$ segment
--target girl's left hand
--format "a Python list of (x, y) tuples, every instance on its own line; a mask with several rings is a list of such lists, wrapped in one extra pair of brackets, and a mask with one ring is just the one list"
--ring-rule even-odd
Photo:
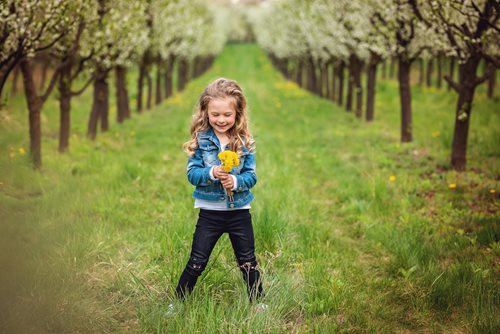
[(221, 183), (222, 183), (223, 187), (229, 191), (231, 191), (232, 190), (234, 186), (234, 182), (233, 177), (228, 174), (227, 173), (226, 177), (220, 179)]

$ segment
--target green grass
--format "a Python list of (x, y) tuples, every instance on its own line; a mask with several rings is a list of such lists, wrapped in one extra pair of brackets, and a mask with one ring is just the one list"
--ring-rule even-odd
[[(120, 126), (113, 124), (109, 133), (99, 134), (95, 143), (85, 139), (85, 126), (91, 104), (91, 90), (73, 101), (71, 148), (66, 155), (57, 154), (58, 106), (55, 97), (48, 101), (43, 111), (43, 169), (37, 173), (30, 168), (28, 157), (19, 153), (20, 146), (27, 150), (27, 113), (23, 96), (14, 96), (1, 113), (0, 202), (2, 265), (0, 318), (10, 332), (91, 332), (188, 333), (419, 332), (461, 332), (494, 333), (499, 331), (499, 245), (498, 162), (500, 102), (486, 99), (483, 86), (477, 92), (470, 128), (467, 172), (457, 173), (448, 169), (456, 94), (432, 88), (413, 87), (414, 143), (399, 145), (399, 106), (397, 81), (380, 81), (377, 89), (376, 121), (368, 125), (328, 101), (312, 95), (285, 81), (255, 45), (228, 45), (209, 71), (189, 84), (185, 91)], [(189, 122), (197, 98), (208, 82), (220, 76), (236, 79), (246, 92), (251, 110), (251, 128), (257, 143), (258, 181), (252, 206), (257, 256), (262, 268), (269, 312), (257, 314), (247, 302), (246, 292), (227, 236), (220, 240), (202, 277), (178, 317), (163, 318), (180, 274), (188, 258), (196, 218), (190, 186), (185, 175), (186, 157), (180, 146), (188, 139)], [(135, 74), (129, 77), (131, 95), (134, 99)]]

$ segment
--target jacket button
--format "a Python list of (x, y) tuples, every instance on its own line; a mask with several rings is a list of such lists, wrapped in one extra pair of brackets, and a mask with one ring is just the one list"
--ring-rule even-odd
[(241, 191), (244, 189), (240, 186), (239, 189)]
[(210, 185), (212, 184), (212, 181), (210, 180), (208, 180), (207, 184)]
[(234, 208), (234, 204), (230, 204), (230, 208)]

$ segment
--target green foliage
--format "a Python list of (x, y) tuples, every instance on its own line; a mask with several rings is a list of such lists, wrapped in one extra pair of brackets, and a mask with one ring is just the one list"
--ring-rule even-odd
[[(386, 332), (498, 332), (499, 292), (497, 263), (500, 256), (498, 214), (498, 100), (486, 100), (482, 86), (478, 92), (470, 131), (468, 172), (457, 173), (447, 169), (456, 95), (432, 88), (414, 87), (414, 144), (399, 145), (398, 87), (396, 81), (380, 81), (377, 93), (376, 121), (368, 125), (328, 101), (311, 95), (285, 80), (272, 67), (262, 51), (252, 45), (228, 45), (210, 71), (188, 85), (186, 90), (146, 113), (137, 116), (90, 142), (85, 138), (85, 125), (90, 108), (91, 90), (73, 102), (71, 142), (68, 154), (57, 154), (57, 101), (49, 100), (42, 116), (44, 167), (40, 172), (32, 171), (27, 154), (28, 147), (26, 109), (22, 95), (12, 98), (0, 115), (0, 245), (2, 252), (2, 298), (9, 306), (1, 316), (6, 328), (25, 332), (98, 332), (191, 333)], [(257, 182), (252, 210), (257, 256), (262, 268), (268, 313), (259, 313), (248, 303), (244, 284), (227, 236), (221, 238), (193, 294), (189, 297), (176, 317), (163, 316), (188, 257), (196, 218), (190, 187), (185, 176), (186, 156), (180, 147), (188, 138), (189, 121), (198, 95), (208, 82), (220, 76), (237, 79), (249, 98), (251, 128), (257, 143)], [(128, 85), (132, 96), (136, 82), (131, 80)]]

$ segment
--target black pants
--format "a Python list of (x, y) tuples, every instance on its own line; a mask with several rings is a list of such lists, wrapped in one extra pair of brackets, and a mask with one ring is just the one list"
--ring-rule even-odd
[(193, 237), (192, 248), (189, 260), (179, 280), (176, 290), (176, 294), (179, 298), (183, 299), (187, 293), (192, 291), (198, 278), (206, 267), (211, 253), (215, 245), (222, 234), (227, 232), (231, 241), (235, 255), (247, 287), (248, 294), (251, 301), (263, 295), (263, 291), (257, 263), (254, 253), (254, 237), (250, 212), (246, 209), (230, 211), (215, 211), (200, 209), (199, 216)]

